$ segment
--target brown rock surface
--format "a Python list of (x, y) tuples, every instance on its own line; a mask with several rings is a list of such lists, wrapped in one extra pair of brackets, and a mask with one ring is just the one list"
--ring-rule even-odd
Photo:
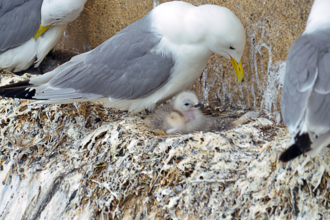
[[(304, 30), (312, 2), (311, 0), (292, 1), (282, 0), (255, 0), (251, 1), (243, 0), (192, 0), (188, 1), (194, 5), (207, 4), (216, 4), (227, 7), (235, 13), (242, 22), (246, 30), (247, 42), (242, 61), (245, 74), (244, 82), (238, 84), (229, 61), (217, 55), (212, 56), (204, 72), (201, 82), (196, 82), (192, 88), (197, 91), (201, 100), (212, 102), (217, 101), (217, 105), (229, 105), (240, 108), (249, 108), (257, 106), (273, 111), (278, 111), (282, 84), (286, 57), (291, 44)], [(59, 44), (58, 48), (70, 49), (79, 52), (84, 52), (94, 48), (128, 25), (140, 19), (150, 11), (155, 5), (166, 1), (103, 0), (89, 0), (81, 16), (69, 25), (64, 37)]]

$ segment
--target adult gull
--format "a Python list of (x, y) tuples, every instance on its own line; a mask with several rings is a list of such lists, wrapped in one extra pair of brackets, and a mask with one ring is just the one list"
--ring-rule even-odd
[(241, 22), (229, 9), (215, 5), (202, 5), (197, 7), (181, 1), (174, 1), (159, 5), (140, 20), (130, 25), (91, 51), (73, 57), (70, 61), (43, 75), (0, 88), (0, 96), (40, 100), (36, 103), (65, 103), (78, 102), (90, 100), (103, 102), (105, 106), (135, 112), (147, 109), (151, 110), (158, 104), (168, 99), (193, 84), (200, 75), (205, 67), (210, 56), (214, 53), (221, 55), (231, 60), (239, 82), (243, 77), (241, 59), (246, 41), (244, 28)]
[(318, 154), (324, 147), (330, 144), (330, 15), (329, 11), (330, 7), (330, 0), (315, 0), (310, 13), (305, 30), (301, 36), (293, 43), (289, 51), (282, 93), (281, 107), (283, 119), (294, 138), (294, 143), (284, 152), (280, 155), (280, 160), (286, 162), (304, 153), (314, 156)]
[(16, 72), (25, 70), (35, 63), (35, 67), (38, 67), (41, 62), (50, 50), (54, 48), (62, 36), (69, 22), (75, 20), (83, 9), (87, 0), (0, 0), (0, 69), (5, 69)]

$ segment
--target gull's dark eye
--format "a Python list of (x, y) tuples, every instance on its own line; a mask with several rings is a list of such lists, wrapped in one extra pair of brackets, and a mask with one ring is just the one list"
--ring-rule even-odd
[(230, 47), (229, 49), (234, 50), (235, 50), (235, 48), (231, 46)]
[(188, 106), (189, 106), (189, 103), (186, 103), (183, 105)]

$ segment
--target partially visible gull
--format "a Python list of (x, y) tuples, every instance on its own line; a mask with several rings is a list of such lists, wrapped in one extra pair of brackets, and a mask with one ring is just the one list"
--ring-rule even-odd
[(114, 107), (118, 109), (137, 112), (147, 109), (151, 110), (158, 104), (163, 102), (193, 84), (202, 72), (206, 65), (210, 56), (214, 53), (221, 55), (231, 60), (239, 82), (243, 77), (241, 59), (245, 45), (245, 32), (242, 23), (229, 9), (215, 5), (202, 5), (197, 7), (181, 1), (172, 1), (160, 5), (155, 8), (142, 19), (130, 25), (93, 50), (76, 56), (56, 69), (41, 76), (35, 77), (28, 80), (0, 88), (0, 96), (40, 100), (36, 103), (65, 103), (78, 102), (90, 100), (103, 102), (106, 107)]
[(0, 0), (0, 69), (5, 69), (16, 72), (25, 70), (35, 63), (35, 67), (38, 67), (43, 59), (48, 53), (52, 49), (54, 48), (62, 36), (66, 28), (68, 23), (76, 19), (82, 11), (87, 0)]
[(154, 129), (160, 129), (164, 131), (168, 134), (175, 133), (189, 133), (195, 131), (204, 131), (207, 127), (207, 120), (200, 108), (204, 105), (198, 102), (198, 99), (195, 93), (191, 91), (185, 91), (177, 95), (171, 103), (161, 106), (151, 115), (147, 117), (145, 121), (147, 125)]
[(318, 154), (324, 147), (330, 144), (330, 15), (329, 11), (330, 7), (330, 0), (315, 0), (307, 22), (306, 28), (302, 35), (293, 43), (289, 51), (282, 93), (281, 107), (283, 119), (294, 139), (294, 143), (280, 156), (280, 160), (286, 162), (304, 153), (314, 156)]

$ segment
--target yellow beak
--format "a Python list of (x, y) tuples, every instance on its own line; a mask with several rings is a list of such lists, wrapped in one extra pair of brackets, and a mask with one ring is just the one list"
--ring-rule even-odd
[(239, 83), (240, 82), (241, 82), (243, 78), (244, 75), (241, 60), (238, 65), (237, 61), (233, 58), (231, 58), (230, 62), (231, 60), (231, 62), (237, 77)]
[(41, 23), (39, 29), (33, 37), (35, 38), (33, 39), (36, 39), (42, 35), (51, 25), (50, 25), (43, 27)]

